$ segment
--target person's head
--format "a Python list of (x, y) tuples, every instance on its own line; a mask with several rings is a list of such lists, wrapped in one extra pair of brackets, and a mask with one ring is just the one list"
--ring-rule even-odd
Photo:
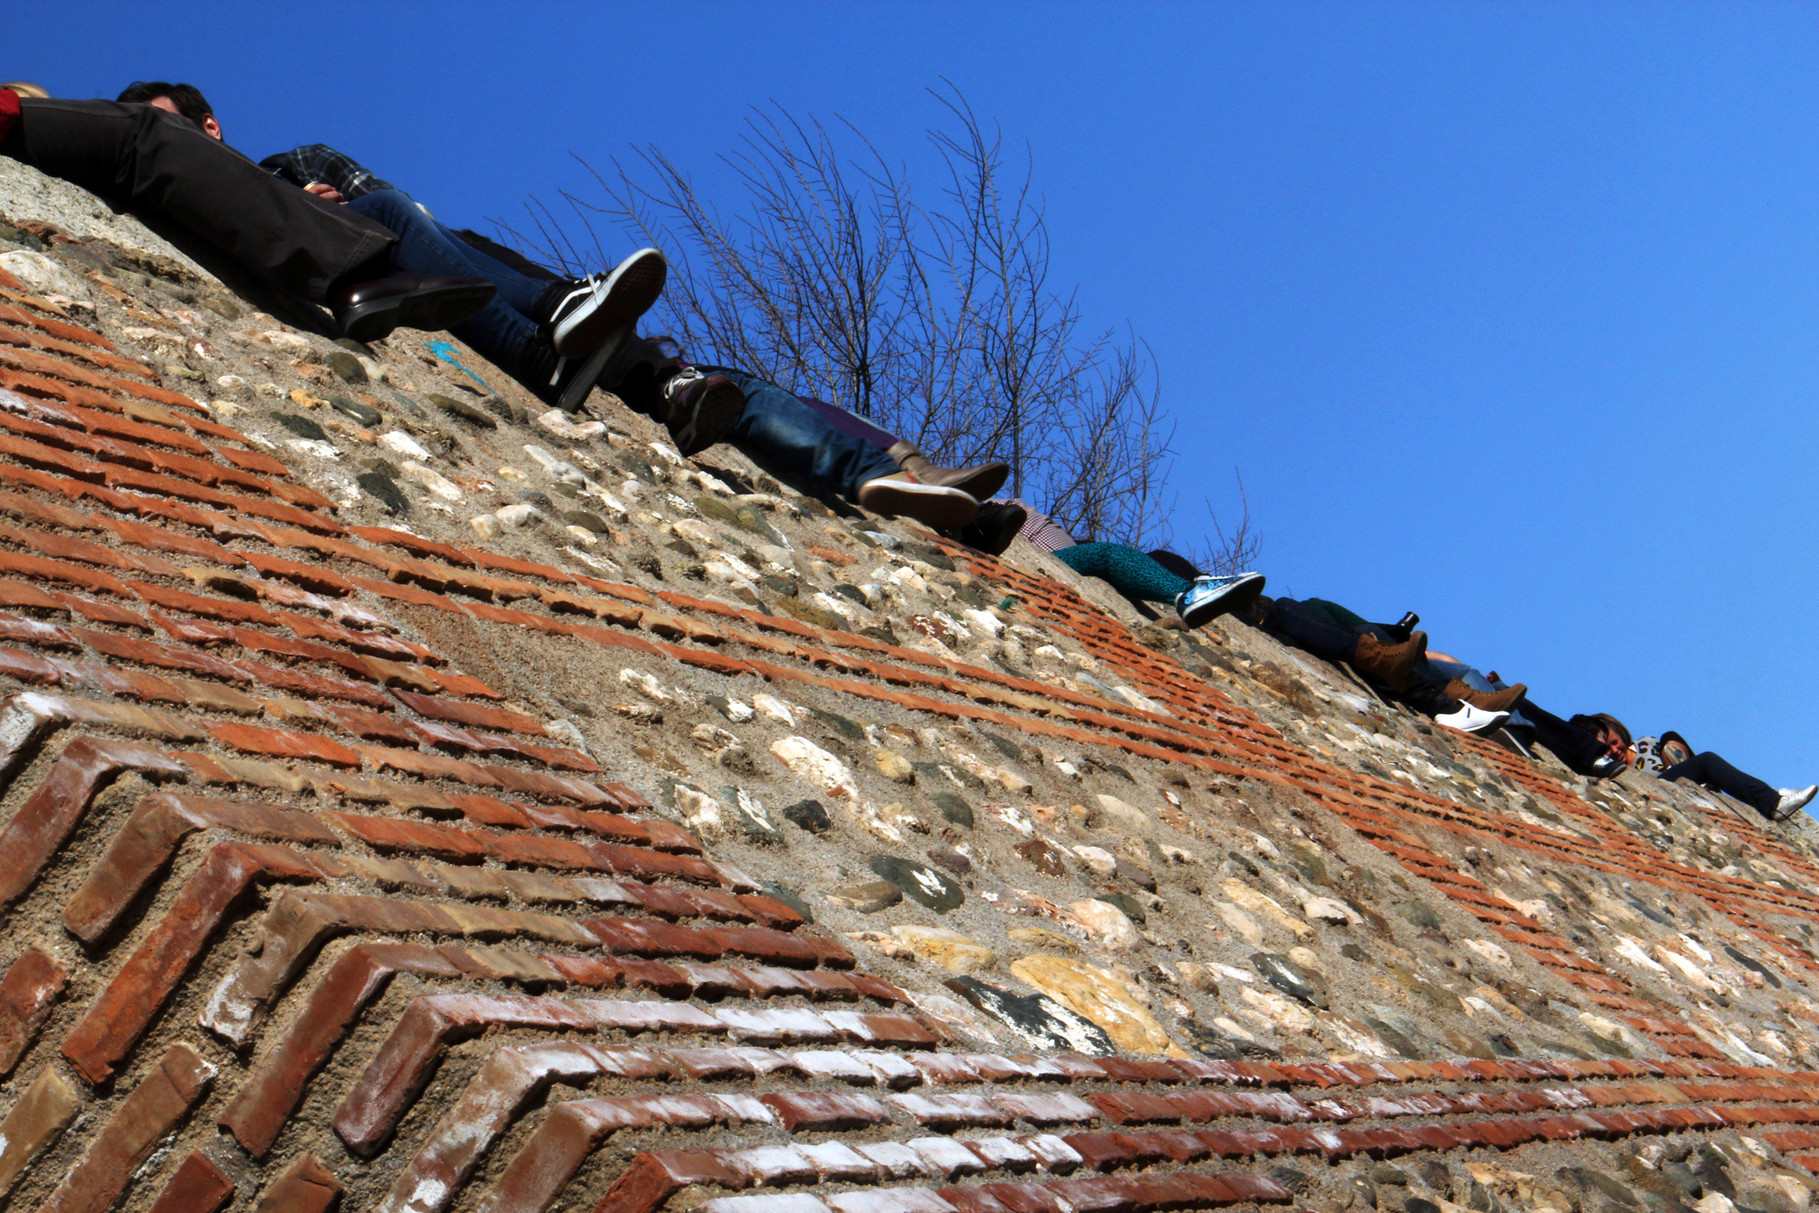
[(50, 94), (46, 89), (36, 84), (24, 81), (0, 82), (0, 89), (10, 90), (21, 97), (39, 99), (50, 99)]
[(1676, 732), (1669, 730), (1661, 735), (1659, 743), (1659, 757), (1664, 767), (1670, 767), (1686, 761), (1693, 757), (1693, 753), (1688, 742)]
[(1569, 723), (1594, 735), (1609, 755), (1627, 761), (1627, 755), (1633, 743), (1630, 732), (1622, 722), (1608, 713), (1573, 716)]
[(211, 107), (201, 92), (192, 85), (159, 81), (139, 81), (133, 83), (117, 97), (117, 101), (127, 103), (143, 103), (183, 117), (218, 141), (224, 137)]

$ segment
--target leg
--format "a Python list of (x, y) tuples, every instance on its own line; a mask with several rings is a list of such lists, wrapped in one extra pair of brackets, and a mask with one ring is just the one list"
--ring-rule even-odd
[[(526, 381), (535, 391), (544, 384), (531, 384), (525, 376), (553, 371), (555, 357), (532, 359), (539, 337), (537, 326), (506, 298), (508, 284), (520, 293), (531, 280), (508, 269), (506, 282), (500, 282), (469, 246), (447, 234), (447, 229), (424, 213), (408, 195), (392, 189), (367, 194), (346, 204), (345, 208), (380, 224), (398, 239), (391, 256), (397, 268), (424, 275), (489, 278), (500, 286), (500, 293), (475, 315), (448, 330), (510, 374)], [(540, 295), (546, 284), (534, 283), (532, 292)]]
[(382, 277), (387, 271), (386, 254), (394, 239), (385, 229), (344, 207), (327, 203), (265, 172), (249, 159), (180, 118), (146, 105), (22, 98), (20, 124), (8, 141), (5, 150), (47, 173), (93, 191), (159, 212), (252, 270), (265, 274), (280, 286), (316, 303), (325, 301), (333, 284)]
[(746, 395), (746, 407), (728, 439), (784, 466), (803, 487), (813, 492), (834, 492), (852, 501), (860, 484), (898, 472), (895, 462), (876, 447), (836, 430), (819, 412), (779, 386), (740, 371), (721, 370)]
[(1333, 662), (1351, 662), (1356, 655), (1358, 636), (1354, 631), (1333, 622), (1324, 615), (1290, 599), (1278, 599), (1261, 624), (1262, 630), (1281, 641)]
[(1772, 816), (1781, 798), (1779, 792), (1762, 781), (1737, 769), (1714, 752), (1708, 751), (1661, 771), (1661, 778), (1672, 780), (1687, 779), (1710, 789), (1721, 792), (1750, 805), (1766, 816)]
[(1594, 775), (1594, 765), (1605, 756), (1604, 747), (1592, 735), (1551, 713), (1537, 707), (1530, 701), (1522, 706), (1522, 715), (1534, 726), (1537, 740), (1544, 745), (1572, 770), (1581, 775)]
[(1171, 603), (1192, 584), (1189, 580), (1169, 571), (1144, 552), (1126, 545), (1094, 542), (1074, 545), (1054, 552), (1055, 557), (1083, 575), (1096, 577), (1109, 582), (1121, 595), (1134, 600)]
[(863, 441), (882, 451), (887, 451), (900, 440), (897, 436), (848, 411), (817, 399), (798, 397), (803, 404), (820, 414), (837, 431), (849, 437)]

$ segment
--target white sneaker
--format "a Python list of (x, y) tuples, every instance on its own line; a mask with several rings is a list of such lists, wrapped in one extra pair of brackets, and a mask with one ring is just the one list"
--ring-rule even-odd
[(1463, 702), (1456, 712), (1437, 715), (1433, 718), (1436, 723), (1455, 730), (1473, 733), (1487, 732), (1503, 726), (1511, 716), (1507, 711), (1487, 711)]
[(1778, 821), (1790, 818), (1802, 810), (1819, 795), (1819, 785), (1813, 785), (1802, 789), (1782, 789), (1780, 800), (1773, 816)]
[(550, 319), (552, 345), (563, 358), (584, 357), (595, 352), (610, 334), (633, 325), (660, 297), (667, 275), (667, 265), (660, 251), (648, 247), (632, 254), (609, 273), (591, 275), (575, 282), (574, 287), (555, 306)]

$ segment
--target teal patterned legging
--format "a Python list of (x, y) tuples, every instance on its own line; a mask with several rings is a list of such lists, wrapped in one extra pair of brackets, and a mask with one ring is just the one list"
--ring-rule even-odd
[(1083, 575), (1096, 577), (1106, 581), (1127, 598), (1172, 604), (1190, 585), (1190, 581), (1169, 571), (1143, 551), (1127, 545), (1098, 542), (1088, 542), (1057, 550), (1052, 555)]

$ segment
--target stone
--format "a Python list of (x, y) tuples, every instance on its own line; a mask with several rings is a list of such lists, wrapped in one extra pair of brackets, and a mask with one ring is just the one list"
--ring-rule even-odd
[(356, 475), (355, 482), (362, 491), (379, 502), (391, 513), (401, 515), (410, 512), (410, 501), (390, 477), (376, 471), (369, 471)]
[(0, 254), (0, 268), (16, 277), (35, 293), (87, 301), (91, 296), (88, 288), (79, 277), (43, 253), (34, 251), (9, 251)]
[(349, 351), (337, 349), (327, 353), (326, 362), (330, 370), (343, 381), (356, 384), (366, 384), (370, 379), (361, 359)]
[(1101, 848), (1089, 846), (1078, 846), (1073, 848), (1074, 854), (1095, 874), (1102, 877), (1111, 876), (1117, 869), (1117, 859), (1109, 852)]
[(833, 904), (865, 914), (875, 913), (901, 902), (903, 894), (898, 886), (886, 880), (855, 882), (839, 886), (828, 893), (826, 898)]
[(986, 1015), (1009, 1027), (1033, 1047), (1042, 1050), (1065, 1050), (1087, 1055), (1106, 1055), (1115, 1051), (1113, 1041), (1099, 1025), (1045, 994), (1019, 995), (969, 976), (963, 976), (948, 983), (949, 987)]
[(874, 753), (874, 761), (878, 771), (896, 783), (913, 784), (916, 780), (916, 773), (913, 765), (904, 757), (889, 749), (879, 748)]
[(1033, 947), (1048, 948), (1070, 953), (1079, 952), (1079, 946), (1073, 939), (1042, 928), (1030, 927), (1015, 927), (1007, 930), (1007, 938), (1014, 942)]
[(793, 772), (811, 781), (833, 796), (849, 799), (856, 798), (856, 787), (852, 773), (842, 761), (821, 747), (801, 736), (790, 736), (774, 742), (770, 747), (771, 753)]
[(1142, 941), (1130, 917), (1121, 909), (1104, 900), (1088, 899), (1075, 902), (1069, 908), (1069, 914), (1087, 935), (1089, 941), (1111, 952), (1125, 952), (1136, 948)]
[(973, 827), (975, 820), (972, 808), (964, 799), (955, 794), (947, 792), (934, 792), (927, 795), (927, 800), (939, 810), (944, 820), (969, 829)]
[(383, 416), (378, 409), (361, 403), (344, 394), (337, 394), (327, 397), (329, 407), (354, 421), (359, 425), (370, 428), (380, 425), (383, 421)]
[(804, 921), (811, 924), (816, 920), (808, 904), (790, 888), (774, 881), (766, 881), (759, 890), (765, 895), (781, 903), (803, 917)]
[(1148, 868), (1130, 859), (1120, 856), (1115, 861), (1115, 875), (1146, 891), (1153, 893), (1157, 891), (1158, 885), (1154, 875)]
[(454, 397), (438, 393), (430, 393), (428, 398), (433, 405), (444, 413), (488, 430), (497, 430), (498, 422), (491, 414), (482, 408)]
[(929, 849), (926, 854), (929, 860), (948, 871), (961, 876), (973, 871), (973, 864), (965, 855), (949, 847), (940, 846)]
[(811, 799), (802, 799), (781, 810), (781, 814), (787, 821), (812, 834), (823, 834), (831, 828), (832, 822), (827, 810), (819, 801)]
[(1413, 925), (1425, 930), (1441, 930), (1444, 924), (1437, 912), (1426, 903), (1418, 900), (1406, 900), (1394, 906), (1398, 913)]
[(937, 927), (901, 924), (891, 927), (891, 934), (920, 959), (956, 974), (967, 975), (985, 971), (996, 965), (997, 957), (993, 951), (961, 933)]
[(1052, 877), (1066, 876), (1067, 870), (1061, 849), (1044, 839), (1032, 839), (1014, 846), (1013, 851), (1042, 873)]
[(1249, 958), (1257, 972), (1272, 986), (1304, 1004), (1323, 1009), (1328, 1005), (1324, 989), (1303, 967), (1288, 957), (1278, 954), (1258, 952)]
[(1133, 994), (1127, 984), (1105, 970), (1060, 957), (1032, 956), (1019, 959), (1010, 966), (1012, 974), (1099, 1026), (1118, 1048), (1138, 1053), (1186, 1057), (1185, 1052), (1170, 1039), (1157, 1020)]
[(951, 878), (925, 865), (893, 856), (879, 856), (871, 860), (870, 867), (877, 875), (893, 884), (914, 901), (938, 913), (947, 913), (964, 903), (964, 891)]

